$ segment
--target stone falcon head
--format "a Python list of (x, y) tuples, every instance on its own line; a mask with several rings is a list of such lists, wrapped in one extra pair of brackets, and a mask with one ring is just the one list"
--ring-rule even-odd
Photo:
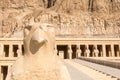
[(41, 49), (45, 48), (43, 49), (47, 50), (53, 50), (54, 51), (55, 40), (54, 27), (52, 24), (44, 23), (34, 23), (27, 25), (24, 29), (24, 39), (25, 53), (27, 55), (34, 54)]

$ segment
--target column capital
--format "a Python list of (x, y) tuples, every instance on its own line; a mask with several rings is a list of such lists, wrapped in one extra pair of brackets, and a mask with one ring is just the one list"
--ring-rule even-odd
[(93, 45), (95, 49), (97, 49), (97, 45)]
[(76, 47), (79, 48), (80, 48), (80, 44), (77, 44)]
[(68, 49), (71, 49), (72, 45), (70, 43), (68, 46)]
[(68, 46), (71, 46), (71, 44), (68, 44)]

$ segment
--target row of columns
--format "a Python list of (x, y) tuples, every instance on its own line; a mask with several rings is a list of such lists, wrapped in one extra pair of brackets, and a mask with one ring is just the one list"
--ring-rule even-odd
[[(98, 56), (100, 53), (101, 57), (106, 57), (107, 56), (107, 52), (109, 56), (107, 57), (114, 57), (115, 55), (115, 54), (114, 45), (110, 45), (110, 49), (106, 49), (106, 45), (105, 44), (101, 45), (101, 50), (98, 49), (98, 45), (93, 45), (93, 50), (91, 51), (89, 47), (89, 45), (85, 45), (84, 50), (85, 51), (81, 50), (80, 46), (82, 45), (78, 44), (76, 46), (76, 57), (80, 57), (83, 52), (85, 57), (90, 57), (91, 52), (93, 56), (94, 57), (98, 57)], [(17, 47), (17, 48), (16, 52), (13, 51), (14, 47), (13, 46), (15, 45), (11, 44), (7, 45), (9, 46), (9, 49), (6, 49), (7, 50), (9, 51), (5, 51), (5, 49), (5, 45), (0, 44), (0, 57), (18, 57), (22, 55), (23, 51), (22, 50), (22, 44), (18, 44)], [(71, 57), (73, 53), (72, 46), (70, 43), (68, 46), (67, 44), (67, 52), (69, 59), (72, 59), (72, 57)], [(120, 56), (120, 45), (118, 45), (119, 50), (116, 52), (116, 55), (119, 56)], [(57, 46), (59, 45), (56, 45), (55, 50), (56, 53), (58, 53)], [(15, 53), (17, 53), (17, 56), (14, 56)], [(7, 53), (7, 56), (6, 55)]]
[[(19, 57), (21, 56), (23, 52), (22, 48), (22, 44), (15, 45), (11, 44), (6, 45), (0, 44), (0, 57)], [(15, 49), (14, 46), (17, 46)], [(15, 50), (15, 51), (14, 52), (14, 50)], [(15, 55), (16, 53), (16, 56)]]
[[(77, 59), (77, 57), (81, 57), (81, 54), (84, 54), (84, 57), (90, 57), (90, 54), (93, 55), (91, 57), (99, 57), (100, 54), (100, 57), (115, 57), (115, 52), (116, 52), (116, 56), (119, 57), (120, 57), (120, 46), (119, 44), (117, 48), (119, 49), (116, 51), (114, 49), (115, 48), (114, 45), (109, 45), (109, 49), (106, 48), (108, 48), (107, 45), (103, 44), (102, 46), (101, 44), (101, 49), (102, 50), (98, 49), (98, 45), (91, 45), (93, 46), (91, 51), (90, 47), (89, 49), (89, 45), (83, 45), (85, 46), (84, 49), (85, 50), (81, 50), (80, 46), (82, 45), (78, 44), (77, 46), (76, 44), (76, 53), (75, 54)], [(73, 50), (72, 49), (72, 45), (70, 44), (68, 45), (67, 46), (67, 50), (68, 58), (71, 59), (72, 59)], [(59, 53), (57, 49), (56, 52), (58, 52), (58, 55)]]

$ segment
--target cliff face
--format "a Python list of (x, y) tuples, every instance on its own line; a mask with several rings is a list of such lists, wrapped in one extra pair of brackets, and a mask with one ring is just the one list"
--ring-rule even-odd
[(34, 20), (40, 22), (44, 22), (51, 23), (56, 25), (56, 35), (75, 35), (81, 37), (120, 37), (119, 32), (120, 34), (120, 0), (1, 0), (0, 3), (0, 36), (3, 37), (13, 37), (13, 36), (17, 37), (21, 37), (22, 30), (25, 24), (33, 17), (34, 17)]

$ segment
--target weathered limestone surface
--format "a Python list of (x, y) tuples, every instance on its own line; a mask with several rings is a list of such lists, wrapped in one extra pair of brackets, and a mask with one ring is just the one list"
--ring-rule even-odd
[(33, 23), (30, 22), (29, 25), (25, 27), (24, 32), (24, 44), (25, 52), (24, 56), (20, 57), (12, 67), (10, 71), (8, 73), (6, 80), (71, 80), (68, 71), (67, 73), (67, 69), (63, 63), (54, 52), (55, 38), (53, 25), (47, 24), (41, 24), (40, 26), (40, 23), (34, 23), (34, 21), (32, 21)]
[[(0, 16), (2, 16), (0, 20), (0, 34), (1, 32), (0, 37), (21, 37), (20, 33), (22, 33), (24, 22), (24, 16), (25, 16), (34, 11), (38, 14), (30, 14), (27, 18), (31, 18), (29, 16), (34, 16), (36, 20), (39, 16), (39, 19), (35, 21), (44, 22), (48, 22), (56, 25), (56, 35), (77, 35), (83, 37), (92, 37), (96, 36), (103, 37), (101, 36), (108, 37), (119, 37), (120, 29), (120, 1), (118, 0), (1, 0), (0, 3)], [(36, 9), (39, 9), (39, 12), (38, 10), (36, 11)], [(41, 12), (42, 9), (42, 14)]]

